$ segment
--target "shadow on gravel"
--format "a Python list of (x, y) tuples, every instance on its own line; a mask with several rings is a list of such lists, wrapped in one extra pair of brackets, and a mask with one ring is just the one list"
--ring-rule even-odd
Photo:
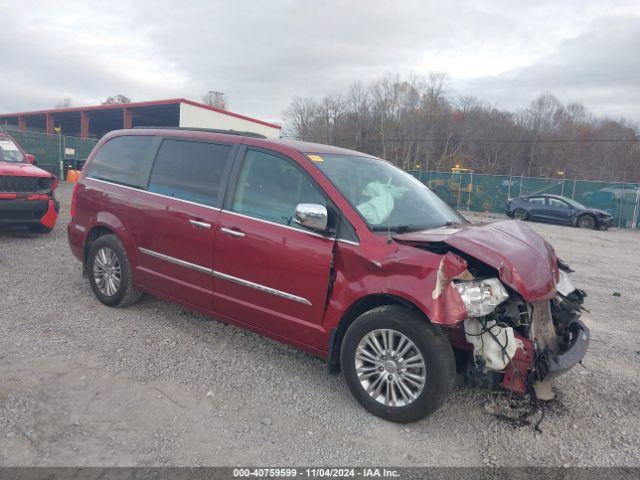
[(0, 226), (0, 237), (15, 238), (37, 238), (42, 235), (32, 233), (25, 227)]

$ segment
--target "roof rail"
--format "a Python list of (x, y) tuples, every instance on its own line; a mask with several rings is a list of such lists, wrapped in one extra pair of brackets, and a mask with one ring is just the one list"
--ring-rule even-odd
[(268, 138), (266, 136), (258, 133), (246, 131), (240, 131), (228, 129), (211, 129), (207, 128), (187, 127), (156, 126), (135, 126), (134, 129), (150, 129), (167, 130), (190, 131), (194, 131), (216, 133), (251, 137), (264, 139)]

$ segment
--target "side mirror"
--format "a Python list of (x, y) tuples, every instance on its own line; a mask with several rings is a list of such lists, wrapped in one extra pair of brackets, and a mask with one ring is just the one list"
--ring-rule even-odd
[(317, 204), (298, 204), (296, 208), (294, 221), (300, 225), (314, 231), (324, 232), (327, 230), (328, 218), (328, 213), (325, 206)]
[(27, 162), (33, 165), (37, 165), (37, 162), (33, 154), (26, 154), (24, 155)]

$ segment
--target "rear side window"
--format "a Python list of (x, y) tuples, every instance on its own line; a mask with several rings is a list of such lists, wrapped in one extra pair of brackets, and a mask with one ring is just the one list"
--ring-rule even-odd
[(164, 140), (156, 157), (148, 187), (149, 191), (176, 198), (210, 206), (217, 206), (223, 177), (230, 158), (231, 146), (182, 140)]
[(124, 185), (140, 188), (146, 187), (153, 158), (152, 146), (155, 138), (151, 136), (121, 136), (109, 140), (98, 152), (88, 167), (87, 177), (109, 181)]

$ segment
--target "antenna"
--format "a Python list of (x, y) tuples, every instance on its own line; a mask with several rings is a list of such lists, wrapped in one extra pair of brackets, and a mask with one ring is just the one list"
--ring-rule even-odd
[[(386, 187), (387, 201), (387, 205), (389, 213), (390, 214), (392, 208), (394, 207), (389, 205), (389, 199), (392, 198), (390, 191), (390, 186), (392, 178), (389, 176)], [(388, 223), (387, 228), (387, 243), (390, 244), (392, 243), (391, 231), (391, 227)]]

